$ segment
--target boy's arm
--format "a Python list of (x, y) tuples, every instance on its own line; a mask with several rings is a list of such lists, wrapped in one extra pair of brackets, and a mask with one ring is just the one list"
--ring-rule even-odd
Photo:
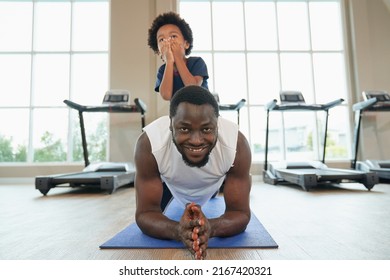
[(178, 43), (174, 41), (172, 42), (171, 43), (171, 48), (177, 70), (185, 86), (194, 85), (202, 86), (203, 78), (202, 76), (195, 76), (188, 70), (185, 54), (185, 50), (184, 46), (178, 44)]
[(174, 62), (172, 61), (167, 61), (165, 67), (165, 68), (162, 79), (160, 84), (159, 91), (163, 99), (168, 101), (172, 98), (173, 90), (174, 66)]
[(194, 76), (189, 70), (186, 63), (186, 60), (183, 58), (179, 59), (176, 59), (175, 61), (176, 67), (183, 82), (185, 86), (194, 85), (202, 86), (203, 78), (202, 76)]

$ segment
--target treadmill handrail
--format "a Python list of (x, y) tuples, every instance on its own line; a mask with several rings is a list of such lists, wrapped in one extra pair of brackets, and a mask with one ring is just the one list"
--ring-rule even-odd
[(222, 110), (234, 110), (238, 111), (239, 110), (245, 105), (246, 101), (246, 99), (241, 99), (240, 101), (235, 104), (219, 104), (219, 109)]
[(141, 111), (141, 107), (136, 104), (126, 105), (121, 105), (113, 104), (115, 105), (108, 104), (93, 106), (85, 106), (69, 100), (64, 100), (63, 102), (68, 106), (71, 108), (76, 110), (80, 112), (118, 112), (116, 113), (125, 112), (143, 112)]
[(144, 102), (138, 98), (135, 98), (134, 101), (135, 104), (128, 105), (118, 104), (106, 104), (95, 106), (85, 106), (69, 100), (62, 101), (68, 106), (73, 109), (77, 110), (79, 114), (80, 126), (84, 159), (85, 167), (89, 166), (90, 163), (86, 137), (85, 132), (83, 112), (95, 112), (118, 113), (133, 113), (137, 112), (141, 113), (141, 128), (143, 129), (145, 126), (145, 118), (146, 106)]
[(368, 99), (354, 104), (352, 108), (353, 108), (353, 111), (364, 110), (371, 107), (378, 102), (377, 98), (375, 97)]
[[(352, 160), (351, 161), (351, 166), (354, 170), (355, 169), (357, 165), (357, 161), (359, 148), (360, 134), (360, 130), (363, 113), (364, 111), (381, 112), (389, 112), (390, 110), (390, 106), (381, 106), (381, 105), (380, 101), (375, 97), (373, 97), (368, 99), (354, 104), (352, 107), (355, 112), (355, 118), (354, 139), (354, 143), (353, 141), (354, 147), (354, 155)], [(389, 102), (384, 103), (388, 105)]]
[(235, 104), (219, 104), (219, 102), (218, 101), (218, 106), (220, 111), (236, 111), (237, 113), (237, 123), (239, 126), (240, 122), (240, 109), (245, 105), (246, 101), (246, 99), (241, 99)]
[(296, 110), (299, 111), (326, 111), (333, 107), (334, 107), (340, 104), (345, 100), (341, 98), (336, 100), (335, 100), (325, 104), (317, 104), (295, 103), (288, 103), (279, 105), (277, 104), (277, 100), (275, 99), (271, 101), (265, 105), (266, 110), (271, 111), (273, 110), (278, 111)]
[(266, 138), (265, 151), (264, 170), (268, 170), (268, 154), (269, 120), (269, 112), (273, 110), (278, 111), (296, 110), (299, 111), (324, 111), (326, 114), (325, 129), (324, 133), (323, 152), (321, 163), (325, 163), (325, 158), (326, 146), (328, 123), (329, 109), (338, 105), (342, 103), (345, 99), (340, 98), (325, 104), (314, 104), (310, 105), (305, 103), (288, 103), (280, 105), (277, 105), (277, 101), (278, 100), (274, 99), (265, 105), (265, 108), (267, 112), (266, 129)]
[(268, 111), (272, 111), (277, 105), (277, 101), (278, 100), (274, 99), (273, 100), (269, 102), (265, 105), (265, 109)]
[(135, 98), (134, 101), (134, 102), (138, 108), (141, 113), (143, 114), (147, 111), (147, 107), (145, 103), (140, 99), (139, 98)]
[(341, 98), (330, 102), (323, 105), (323, 109), (326, 110), (327, 110), (334, 107), (340, 105), (343, 101), (344, 103), (344, 99)]
[(140, 99), (139, 98), (135, 98), (134, 101), (136, 105), (138, 108), (138, 110), (141, 114), (141, 125), (142, 129), (144, 128), (146, 124), (145, 117), (145, 113), (147, 109), (147, 107), (145, 103)]

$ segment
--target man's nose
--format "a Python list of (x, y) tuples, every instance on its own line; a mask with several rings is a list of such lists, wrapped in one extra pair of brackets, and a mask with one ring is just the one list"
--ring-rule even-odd
[(197, 144), (201, 144), (203, 141), (203, 137), (201, 132), (199, 131), (192, 131), (190, 139), (191, 143), (195, 145)]

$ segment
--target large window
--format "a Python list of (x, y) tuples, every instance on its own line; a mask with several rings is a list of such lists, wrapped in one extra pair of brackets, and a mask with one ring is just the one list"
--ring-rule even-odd
[[(266, 112), (263, 106), (274, 99), (279, 99), (280, 90), (292, 90), (302, 92), (307, 103), (323, 104), (341, 98), (345, 100), (344, 104), (330, 110), (326, 155), (326, 159), (350, 159), (350, 137), (348, 103), (348, 87), (343, 37), (342, 10), (340, 1), (274, 1), (250, 0), (202, 1), (180, 0), (179, 13), (190, 25), (194, 34), (194, 46), (192, 55), (203, 57), (208, 66), (210, 78), (210, 90), (218, 94), (222, 103), (235, 103), (243, 97), (247, 100), (246, 106), (241, 112), (240, 128), (249, 139), (254, 161), (260, 162), (264, 160)], [(322, 149), (325, 121), (325, 112), (271, 112), (270, 121), (269, 160), (287, 159), (291, 160), (318, 159), (322, 158)], [(235, 119), (234, 113), (228, 114), (224, 112), (225, 117)]]
[[(64, 0), (6, 1), (0, 0), (0, 120), (0, 162), (48, 162), (83, 161), (78, 114), (66, 107), (62, 100), (69, 99), (82, 104), (100, 104), (104, 93), (108, 89), (109, 1), (78, 0), (68, 1)], [(93, 116), (84, 115), (90, 152), (92, 160), (106, 160), (106, 142), (107, 124), (106, 115), (93, 114)]]

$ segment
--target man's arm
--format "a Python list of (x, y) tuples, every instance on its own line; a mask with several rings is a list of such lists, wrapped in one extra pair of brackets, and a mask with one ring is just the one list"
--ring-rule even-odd
[(162, 182), (156, 161), (151, 151), (151, 147), (149, 139), (145, 132), (139, 138), (136, 145), (135, 154), (136, 175), (135, 178), (136, 202), (136, 222), (142, 232), (150, 236), (161, 239), (169, 239), (181, 241), (193, 252), (192, 228), (190, 225), (191, 215), (188, 214), (188, 210), (185, 210), (179, 223), (170, 219), (163, 214), (160, 206), (163, 190)]
[(228, 171), (224, 185), (224, 196), (226, 207), (225, 213), (221, 216), (217, 218), (209, 220), (210, 228), (210, 237), (219, 236), (219, 237), (235, 235), (245, 230), (247, 225), (249, 222), (251, 213), (250, 206), (250, 201), (251, 178), (250, 174), (251, 158), (251, 153), (249, 145), (243, 134), (239, 131), (236, 155), (233, 167)]
[(160, 176), (155, 158), (151, 152), (151, 146), (146, 133), (142, 133), (136, 144), (134, 160), (135, 158), (136, 173), (135, 177), (136, 203), (136, 222), (140, 229), (146, 234), (157, 238), (166, 239), (178, 239), (175, 228), (177, 227), (177, 222), (168, 219), (162, 212), (160, 206), (163, 190), (162, 182)]
[(245, 230), (250, 220), (251, 212), (249, 198), (251, 186), (250, 165), (251, 167), (251, 154), (248, 142), (241, 132), (239, 132), (236, 153), (236, 157), (232, 168), (228, 171), (224, 185), (224, 196), (226, 208), (224, 214), (218, 218), (208, 219), (204, 214), (200, 206), (194, 207), (194, 212), (193, 219), (190, 223), (193, 228), (194, 235), (197, 239), (193, 238), (194, 242), (195, 254), (195, 259), (204, 259), (207, 254), (208, 241), (212, 237), (225, 237), (235, 235)]

